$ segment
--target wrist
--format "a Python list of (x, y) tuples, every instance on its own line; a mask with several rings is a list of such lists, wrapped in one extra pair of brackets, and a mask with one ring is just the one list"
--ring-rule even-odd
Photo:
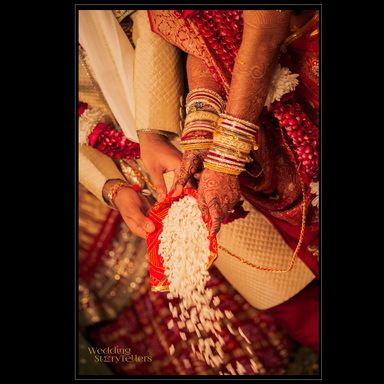
[(217, 120), (220, 112), (224, 109), (224, 101), (219, 94), (211, 90), (204, 88), (197, 88), (190, 92), (187, 97), (186, 114), (183, 131), (180, 144), (184, 150), (205, 150), (209, 149), (212, 143)]
[(132, 185), (129, 184), (125, 181), (121, 179), (112, 179), (107, 181), (104, 185), (103, 190), (103, 197), (105, 201), (111, 208), (118, 209), (117, 205), (116, 204), (116, 200), (118, 195), (122, 190), (126, 188), (130, 188), (136, 191), (137, 193), (140, 189), (140, 186), (136, 184)]
[(218, 121), (218, 127), (213, 137), (213, 142), (207, 155), (204, 164), (205, 168), (232, 175), (237, 175), (244, 171), (246, 163), (251, 161), (249, 154), (253, 148), (255, 151), (258, 147), (256, 141), (258, 126), (248, 121), (237, 118), (231, 115), (222, 113)]
[(162, 140), (164, 141), (165, 139), (169, 140), (173, 139), (176, 134), (169, 132), (161, 130), (149, 129), (141, 129), (137, 131), (138, 136), (140, 141), (146, 141)]

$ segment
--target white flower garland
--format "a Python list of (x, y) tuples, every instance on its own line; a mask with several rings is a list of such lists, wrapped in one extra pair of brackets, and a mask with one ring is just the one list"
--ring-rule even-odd
[(294, 91), (299, 82), (297, 78), (300, 74), (294, 74), (286, 67), (282, 67), (278, 64), (272, 80), (269, 89), (265, 104), (267, 107), (275, 101), (280, 101), (281, 97), (286, 94), (290, 92)]
[(102, 111), (96, 108), (87, 108), (79, 118), (79, 145), (88, 145), (88, 137), (95, 127), (101, 120), (103, 116)]

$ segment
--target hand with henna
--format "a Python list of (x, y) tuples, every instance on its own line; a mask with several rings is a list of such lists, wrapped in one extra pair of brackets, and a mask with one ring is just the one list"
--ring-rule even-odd
[(180, 195), (183, 189), (189, 181), (193, 186), (193, 179), (199, 180), (203, 169), (203, 162), (208, 152), (208, 149), (195, 149), (193, 150), (186, 150), (183, 154), (181, 165), (179, 170), (175, 177), (174, 183), (172, 187), (174, 190), (173, 196), (175, 197)]
[[(236, 60), (232, 75), (231, 84), (225, 112), (233, 117), (256, 124), (265, 102), (268, 92), (270, 82), (277, 64), (280, 47), (287, 35), (290, 17), (290, 11), (261, 11), (245, 10), (243, 14), (244, 23), (243, 38)], [(215, 234), (219, 231), (221, 223), (239, 200), (241, 196), (239, 182), (237, 176), (208, 169), (204, 169), (200, 181), (198, 202), (203, 214), (209, 214), (213, 222), (211, 233)], [(212, 144), (215, 145), (215, 139)]]
[[(200, 178), (200, 174), (203, 170), (203, 162), (208, 152), (206, 145), (205, 148), (195, 149), (188, 149), (184, 152), (179, 172), (178, 173), (175, 178), (175, 182), (172, 188), (175, 189), (173, 196), (175, 197), (180, 195), (184, 187), (189, 181), (192, 185), (194, 180)], [(216, 83), (203, 60), (191, 55), (188, 55), (187, 60), (187, 71), (188, 83), (190, 91), (189, 96), (194, 90), (203, 89), (207, 89), (217, 93), (219, 97), (220, 88)], [(197, 139), (201, 138), (205, 139), (212, 140), (212, 133), (199, 129), (198, 124), (197, 127), (188, 133), (187, 136), (192, 135), (191, 139)], [(203, 121), (202, 127), (207, 126), (207, 121)], [(200, 96), (200, 103), (204, 97)], [(210, 112), (218, 113), (219, 112), (210, 110)]]
[(203, 215), (209, 215), (212, 220), (211, 234), (217, 234), (220, 229), (221, 223), (234, 207), (240, 200), (241, 196), (239, 181), (237, 176), (236, 176), (214, 171), (206, 168), (202, 173), (199, 184), (198, 193), (198, 203)]

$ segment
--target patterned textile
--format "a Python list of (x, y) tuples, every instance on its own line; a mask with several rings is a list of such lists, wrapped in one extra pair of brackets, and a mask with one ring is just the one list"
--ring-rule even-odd
[[(181, 339), (177, 328), (167, 329), (167, 323), (172, 318), (165, 293), (151, 292), (148, 273), (148, 264), (145, 252), (140, 246), (141, 240), (131, 234), (126, 226), (119, 218), (111, 219), (110, 211), (103, 206), (100, 211), (100, 202), (85, 190), (80, 189), (80, 217), (79, 238), (82, 251), (79, 265), (80, 281), (80, 316), (83, 332), (94, 347), (109, 347), (130, 348), (132, 355), (151, 357), (151, 361), (109, 363), (109, 367), (116, 373), (127, 375), (141, 374), (202, 375), (219, 373), (192, 355), (188, 342)], [(234, 313), (236, 320), (235, 325), (241, 327), (251, 341), (256, 355), (252, 357), (259, 365), (261, 374), (284, 374), (293, 347), (290, 340), (270, 316), (250, 306), (225, 279), (216, 268), (211, 268), (211, 280), (207, 283), (220, 298), (220, 310), (230, 309)], [(247, 344), (243, 339), (238, 340), (227, 330), (222, 330), (222, 336), (225, 341), (226, 364), (238, 360), (245, 366), (249, 374), (253, 374), (249, 362), (249, 354), (245, 348)], [(176, 348), (175, 354), (171, 357), (168, 350), (172, 343)], [(81, 239), (90, 238), (93, 232), (94, 242), (81, 243)], [(93, 223), (91, 203), (96, 214)], [(103, 213), (106, 221), (100, 221)], [(87, 201), (86, 205), (81, 203)]]

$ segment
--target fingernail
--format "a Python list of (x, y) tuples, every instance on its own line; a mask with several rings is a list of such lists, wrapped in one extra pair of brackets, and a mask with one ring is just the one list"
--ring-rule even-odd
[(181, 193), (183, 188), (181, 186), (177, 186), (171, 196), (174, 197), (178, 197)]
[(153, 223), (151, 222), (146, 222), (144, 228), (145, 231), (148, 232), (153, 232), (155, 229), (155, 227)]

